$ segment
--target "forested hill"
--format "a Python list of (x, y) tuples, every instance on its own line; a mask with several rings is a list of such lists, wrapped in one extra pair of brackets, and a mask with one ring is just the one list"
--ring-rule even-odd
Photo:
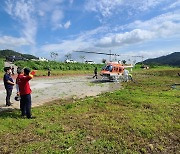
[(173, 53), (165, 56), (157, 57), (159, 58), (149, 59), (145, 60), (143, 63), (148, 65), (151, 64), (166, 65), (175, 66), (179, 66), (180, 68), (180, 52), (175, 52)]
[(8, 56), (15, 56), (22, 57), (28, 59), (36, 59), (38, 58), (32, 55), (27, 54), (23, 54), (15, 51), (6, 49), (7, 50), (0, 50), (0, 58), (6, 58)]

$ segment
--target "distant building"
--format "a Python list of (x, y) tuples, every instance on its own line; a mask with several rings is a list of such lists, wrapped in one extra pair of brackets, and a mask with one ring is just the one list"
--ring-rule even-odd
[(77, 62), (71, 59), (67, 59), (66, 58), (65, 63), (77, 63)]
[(23, 57), (17, 56), (7, 56), (6, 59), (6, 61), (13, 62), (23, 60), (21, 61), (26, 61), (27, 59)]
[(88, 64), (95, 64), (95, 62), (91, 60), (86, 60), (85, 63)]
[(48, 62), (48, 60), (47, 59), (43, 57), (39, 57), (38, 61), (44, 61)]
[(142, 65), (141, 68), (144, 69), (149, 69), (149, 66), (145, 65)]

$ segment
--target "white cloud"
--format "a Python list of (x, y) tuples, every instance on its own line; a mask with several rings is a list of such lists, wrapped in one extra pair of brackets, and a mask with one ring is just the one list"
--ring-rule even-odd
[[(125, 25), (124, 28), (133, 29), (128, 32), (122, 33), (113, 33), (115, 34), (109, 33), (110, 34), (107, 33), (105, 37), (101, 38), (99, 42), (97, 42), (97, 46), (102, 47), (110, 47), (117, 46), (130, 45), (136, 43), (141, 43), (145, 41), (150, 40), (161, 38), (165, 38), (172, 37), (176, 35), (179, 35), (180, 37), (180, 16), (179, 12), (175, 12), (177, 13), (169, 13), (162, 15), (159, 16), (146, 21), (136, 21), (128, 25)], [(120, 26), (119, 29), (120, 31), (122, 28), (122, 26)], [(117, 31), (117, 27), (116, 26), (115, 31)]]
[(23, 37), (19, 38), (8, 36), (2, 36), (4, 37), (0, 37), (0, 43), (1, 47), (7, 48), (12, 47), (18, 47), (26, 45), (30, 45), (26, 38), (21, 38)]
[(68, 40), (64, 41), (62, 43), (56, 44), (51, 44), (42, 46), (42, 50), (47, 52), (51, 51), (64, 52), (62, 53), (70, 52), (74, 50), (78, 50), (82, 49), (82, 47), (84, 48), (88, 46), (88, 43), (83, 42), (78, 40), (72, 40), (74, 41)]
[(63, 18), (64, 18), (64, 15), (62, 11), (60, 10), (54, 10), (52, 14), (51, 19), (53, 27), (54, 30), (62, 27), (61, 23)]
[(24, 29), (22, 31), (23, 37), (25, 37), (31, 44), (35, 44), (35, 38), (37, 30), (37, 25), (34, 14), (35, 8), (34, 10), (33, 0), (29, 0), (25, 2), (24, 0), (15, 1), (11, 1), (9, 0), (5, 2), (7, 7), (6, 10), (9, 15), (16, 20), (20, 22), (19, 23), (23, 25)]
[(123, 0), (112, 0), (114, 1), (106, 0), (88, 0), (86, 4), (85, 2), (85, 9), (89, 11), (100, 12), (102, 15), (103, 16), (105, 17), (111, 15), (114, 9), (118, 7), (120, 5), (121, 5)]
[[(101, 14), (101, 16), (106, 17), (108, 17), (114, 14), (116, 14), (120, 12), (125, 15), (126, 13), (127, 17), (128, 15), (132, 15), (138, 12), (145, 11), (153, 8), (157, 6), (166, 0), (141, 0), (143, 1), (137, 0), (112, 0), (114, 1), (108, 0), (87, 0), (85, 4), (85, 10), (95, 12)], [(167, 0), (169, 1), (171, 0)], [(122, 13), (123, 11), (124, 13)], [(102, 20), (101, 18), (100, 20)]]
[(42, 0), (38, 0), (37, 3), (38, 4), (34, 4), (36, 7), (37, 13), (39, 16), (41, 20), (42, 22), (43, 20), (43, 25), (41, 21), (41, 23), (43, 27), (46, 27), (50, 25), (52, 30), (57, 30), (61, 28), (64, 28), (63, 20), (65, 17), (64, 13), (64, 9), (65, 7), (63, 5), (64, 0), (48, 0), (44, 1)]
[(160, 25), (161, 25), (166, 22), (170, 22), (179, 23), (180, 21), (180, 12), (178, 11), (176, 12), (171, 12), (164, 14), (158, 16), (146, 21), (142, 21), (138, 20), (128, 25), (127, 28), (132, 28), (130, 29), (136, 28), (147, 29), (151, 29), (159, 26)]
[(128, 1), (131, 2), (132, 7), (133, 5), (134, 3), (134, 7), (135, 9), (144, 11), (155, 7), (164, 1), (167, 1), (165, 0), (151, 0), (141, 1), (135, 0), (132, 5), (132, 1)]
[(35, 1), (37, 2), (33, 4), (37, 7), (36, 8), (40, 14), (43, 14), (45, 16), (50, 15), (52, 14), (54, 10), (61, 10), (61, 5), (64, 0), (45, 0), (47, 1), (41, 0), (37, 0), (39, 1)]
[(53, 23), (56, 23), (54, 24), (61, 22), (61, 20), (62, 20), (64, 16), (62, 11), (60, 10), (54, 10), (52, 14), (52, 17), (51, 18)]
[(59, 43), (49, 44), (44, 45), (41, 47), (41, 51), (46, 52), (54, 51), (62, 53), (72, 52), (70, 51), (75, 50), (83, 50), (91, 48), (95, 47), (94, 46), (94, 42), (96, 42), (94, 38), (95, 35), (102, 33), (106, 30), (106, 27), (100, 27), (89, 31), (83, 32), (80, 34), (76, 36), (74, 36), (69, 40), (64, 40)]
[(180, 0), (177, 0), (177, 1), (170, 5), (169, 8), (173, 8), (180, 7)]
[(111, 36), (105, 37), (100, 40), (96, 45), (100, 47), (110, 47), (126, 45), (140, 42), (145, 41), (143, 40), (148, 40), (153, 38), (155, 34), (152, 32), (150, 33), (149, 31), (138, 29), (136, 29), (130, 32), (126, 32), (121, 34), (111, 34)]
[[(69, 52), (73, 50), (97, 49), (96, 51), (114, 49), (118, 49), (125, 46), (126, 47), (136, 43), (142, 44), (145, 41), (166, 38), (175, 36), (180, 35), (180, 12), (174, 9), (172, 13), (168, 13), (151, 19), (146, 21), (138, 20), (128, 25), (127, 20), (124, 20), (124, 17), (132, 16), (138, 13), (142, 13), (143, 11), (147, 11), (149, 17), (155, 15), (152, 13), (151, 15), (150, 9), (157, 8), (159, 9), (157, 13), (163, 8), (163, 2), (169, 4), (169, 8), (176, 8), (180, 5), (180, 0), (175, 1), (175, 0), (118, 0), (85, 0), (85, 6), (86, 10), (91, 11), (97, 13), (98, 19), (103, 21), (104, 20), (110, 21), (114, 19), (114, 15), (118, 15), (119, 17), (118, 21), (109, 22), (107, 25), (111, 25), (108, 27), (103, 26), (92, 30), (86, 31), (81, 31), (79, 35), (73, 36), (67, 36), (70, 40), (60, 40), (62, 36), (54, 36), (59, 37), (60, 43), (55, 42), (51, 44), (47, 44), (41, 47), (40, 46), (41, 51), (47, 52), (54, 51), (65, 52)], [(13, 46), (19, 46), (30, 45), (38, 48), (36, 45), (36, 38), (38, 27), (43, 26), (43, 30), (46, 28), (54, 30), (64, 29), (68, 29), (71, 25), (74, 19), (68, 18), (67, 20), (65, 11), (67, 10), (67, 6), (70, 7), (72, 3), (75, 7), (73, 11), (77, 11), (77, 7), (74, 0), (68, 0), (67, 2), (63, 0), (6, 0), (6, 11), (14, 20), (18, 21), (17, 27), (22, 27), (19, 31), (20, 37), (18, 38), (10, 36), (5, 36), (0, 38), (0, 44), (4, 43), (10, 46), (11, 42)], [(78, 16), (78, 20), (80, 21), (83, 17), (87, 17), (85, 13), (82, 18)], [(120, 25), (117, 27), (113, 27), (114, 23)], [(121, 25), (121, 20), (123, 23), (127, 23), (126, 25)], [(156, 7), (160, 4), (162, 7), (160, 8)], [(50, 37), (51, 33), (47, 33)], [(63, 4), (69, 4), (66, 6)], [(137, 18), (140, 16), (136, 16), (136, 20)], [(134, 18), (131, 18), (131, 22)], [(42, 37), (40, 36), (38, 40)], [(142, 15), (144, 19), (143, 13)], [(122, 20), (120, 19), (122, 16)], [(92, 25), (94, 24), (92, 21)]]
[(67, 29), (70, 27), (71, 23), (72, 22), (68, 21), (64, 24), (64, 28)]
[(26, 37), (26, 38), (30, 43), (35, 45), (36, 43), (36, 38), (37, 30), (39, 25), (38, 20), (43, 19), (40, 21), (44, 21), (48, 22), (48, 24), (46, 23), (43, 24), (43, 26), (49, 25), (49, 20), (51, 20), (51, 25), (53, 30), (54, 30), (65, 27), (63, 26), (62, 20), (64, 17), (63, 9), (61, 7), (62, 2), (64, 2), (64, 0), (49, 0), (45, 1), (41, 0), (35, 1), (37, 0), (6, 0), (5, 2), (6, 6), (5, 10), (14, 20), (18, 21), (19, 24), (23, 26), (23, 29), (20, 30), (22, 37)]
[(49, 44), (42, 46), (41, 50), (46, 52), (55, 51), (61, 53), (61, 52), (64, 53), (70, 52), (74, 50), (81, 50), (89, 47), (89, 45), (90, 47), (92, 43), (89, 41), (87, 41), (87, 42), (79, 38), (72, 40), (63, 40), (62, 42), (55, 44)]

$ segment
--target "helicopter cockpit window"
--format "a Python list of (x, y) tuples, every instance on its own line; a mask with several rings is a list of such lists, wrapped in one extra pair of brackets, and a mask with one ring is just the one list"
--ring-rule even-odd
[(105, 70), (108, 71), (110, 71), (111, 72), (113, 68), (112, 65), (107, 65), (109, 66), (106, 66)]

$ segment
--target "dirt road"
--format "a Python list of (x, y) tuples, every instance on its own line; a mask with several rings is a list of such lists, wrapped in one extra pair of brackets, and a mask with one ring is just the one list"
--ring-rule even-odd
[[(32, 105), (33, 107), (41, 105), (52, 100), (59, 99), (63, 99), (73, 97), (78, 98), (82, 98), (86, 96), (95, 96), (101, 93), (109, 91), (112, 91), (116, 89), (120, 89), (121, 86), (120, 83), (107, 82), (103, 82), (100, 80), (92, 79), (92, 76), (81, 76), (54, 78), (34, 78), (30, 83), (32, 91)], [(2, 110), (8, 108), (19, 108), (19, 102), (15, 101), (14, 98), (16, 93), (16, 89), (14, 88), (12, 97), (11, 98), (13, 105), (12, 107), (5, 107), (5, 91), (3, 86), (3, 82), (1, 79), (0, 84), (0, 110)]]

